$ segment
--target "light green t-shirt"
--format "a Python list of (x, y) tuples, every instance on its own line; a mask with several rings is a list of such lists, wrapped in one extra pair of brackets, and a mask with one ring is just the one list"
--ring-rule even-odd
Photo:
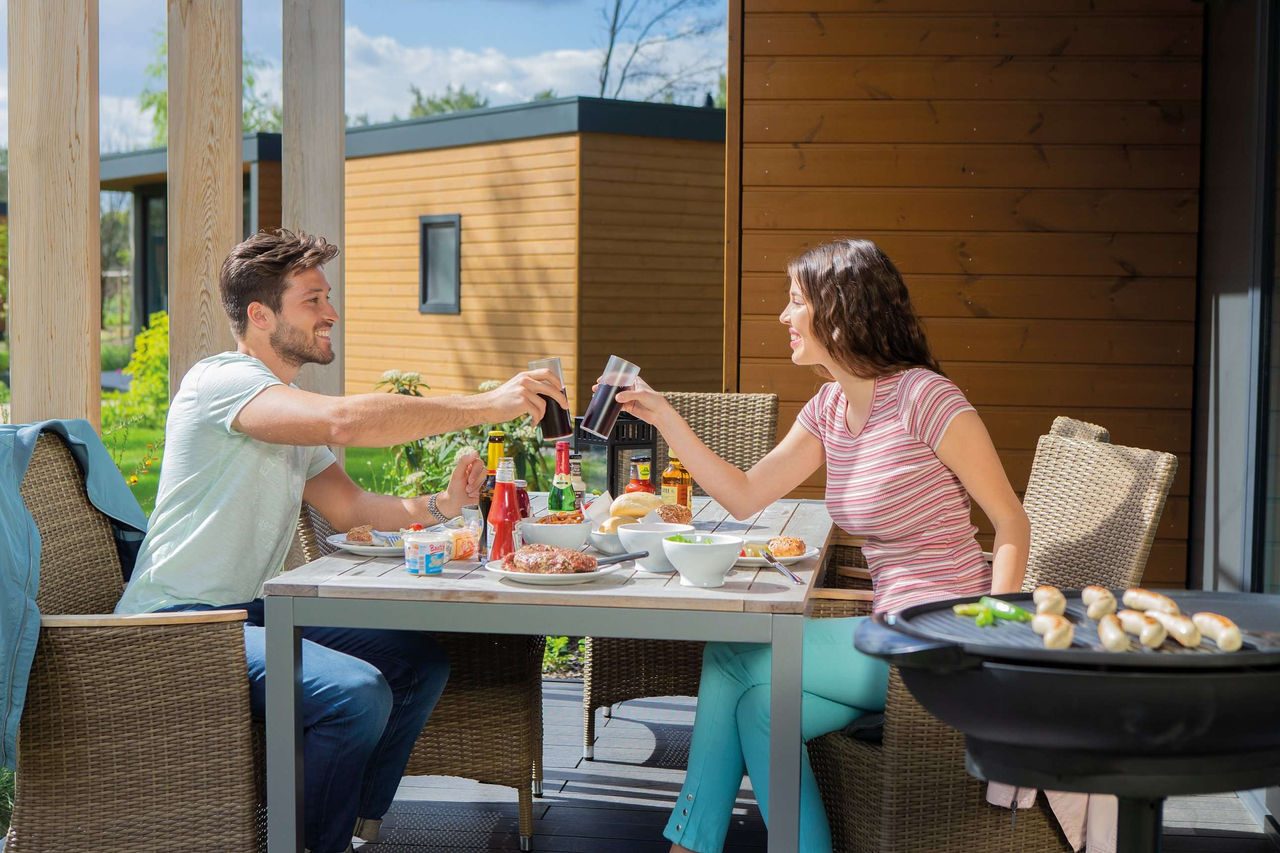
[(299, 514), (305, 482), (337, 461), (329, 448), (264, 443), (239, 432), (231, 426), (243, 407), (266, 388), (283, 383), (259, 359), (229, 351), (200, 361), (186, 375), (170, 407), (157, 501), (131, 580), (116, 608), (117, 613), (151, 612), (172, 605), (198, 603), (220, 606), (245, 602), (260, 596), (263, 584), (283, 568)]

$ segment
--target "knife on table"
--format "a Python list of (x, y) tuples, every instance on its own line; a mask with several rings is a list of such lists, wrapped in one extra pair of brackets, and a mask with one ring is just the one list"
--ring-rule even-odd
[(762, 552), (763, 558), (774, 568), (779, 572), (790, 579), (794, 583), (799, 584), (803, 584), (804, 580), (778, 561), (766, 548)]

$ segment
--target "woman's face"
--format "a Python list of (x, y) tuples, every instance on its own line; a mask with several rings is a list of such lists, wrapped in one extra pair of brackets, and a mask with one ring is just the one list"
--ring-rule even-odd
[(813, 365), (822, 364), (829, 359), (827, 351), (814, 337), (812, 333), (811, 310), (797, 281), (792, 277), (790, 284), (788, 300), (787, 304), (779, 316), (779, 321), (785, 325), (790, 333), (791, 360), (798, 365)]

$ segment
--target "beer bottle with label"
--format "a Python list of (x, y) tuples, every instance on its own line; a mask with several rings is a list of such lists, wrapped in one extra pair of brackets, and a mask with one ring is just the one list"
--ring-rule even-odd
[(585, 482), (582, 475), (582, 461), (581, 454), (577, 452), (569, 452), (571, 481), (576, 497), (575, 506), (578, 511), (584, 510), (586, 503), (585, 499), (586, 489)]
[(693, 482), (691, 474), (686, 470), (673, 453), (669, 458), (669, 465), (664, 471), (661, 478), (661, 497), (664, 504), (676, 504), (692, 509), (692, 502)]
[(504, 457), (499, 464), (495, 480), (495, 489), (487, 519), (487, 529), (490, 543), (489, 556), (490, 561), (501, 560), (514, 551), (514, 540), (515, 526), (520, 522), (520, 513), (515, 484), (514, 460)]
[[(505, 433), (501, 430), (491, 430), (488, 437), (487, 452), (487, 473), (479, 494), (478, 503), (482, 519), (487, 519), (495, 491), (497, 469), (504, 456), (505, 446)], [(487, 526), (481, 530), (481, 551), (485, 551), (487, 540)]]
[(548, 497), (548, 510), (552, 512), (573, 512), (576, 508), (576, 499), (571, 478), (569, 442), (565, 441), (556, 441), (556, 453), (555, 472), (552, 485)]

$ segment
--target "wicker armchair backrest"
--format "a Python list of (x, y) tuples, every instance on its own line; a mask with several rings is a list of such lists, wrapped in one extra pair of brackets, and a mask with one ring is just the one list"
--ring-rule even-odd
[(1178, 459), (1169, 453), (1119, 446), (1095, 440), (1084, 441), (1053, 435), (1040, 437), (1023, 503), (1031, 523), (1031, 542), (1024, 590), (1046, 583), (1070, 589), (1096, 583), (1116, 589), (1139, 584), (1176, 469)]
[[(664, 392), (665, 397), (704, 443), (720, 456), (744, 471), (751, 468), (774, 447), (777, 429), (778, 401), (776, 394), (704, 393), (696, 392)], [(669, 448), (659, 434), (656, 464), (658, 473), (665, 469), (669, 460)], [(695, 489), (698, 494), (705, 494), (699, 489)]]
[(41, 537), (40, 570), (37, 606), (44, 614), (91, 614), (112, 612), (123, 591), (121, 568), (109, 520), (90, 503), (85, 492), (84, 479), (73, 457), (61, 438), (54, 434), (46, 433), (40, 436), (19, 492), (35, 521)]
[[(328, 520), (310, 505), (304, 502), (301, 509), (294, 546), (291, 550), (291, 559), (294, 551), (301, 550), (302, 562), (310, 562), (338, 550), (326, 541), (327, 537), (336, 532)], [(286, 562), (286, 568), (294, 568)]]
[(1049, 434), (1073, 439), (1106, 442), (1110, 442), (1110, 435), (1107, 429), (1099, 425), (1058, 415), (1053, 421)]

